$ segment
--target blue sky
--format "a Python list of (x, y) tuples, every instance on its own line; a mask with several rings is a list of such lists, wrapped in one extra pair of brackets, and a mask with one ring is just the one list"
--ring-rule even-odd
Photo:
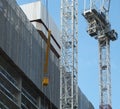
[[(85, 20), (81, 14), (83, 11), (83, 0), (79, 0), (79, 27), (78, 32), (79, 30), (79, 36), (78, 55), (79, 71), (79, 75), (78, 79), (79, 85), (81, 89), (89, 100), (92, 102), (95, 108), (96, 109), (98, 109), (99, 105), (99, 86), (98, 80), (99, 82), (98, 74), (99, 70), (98, 61), (98, 43), (95, 39), (90, 37), (86, 32), (87, 24)], [(111, 74), (112, 84), (112, 108), (115, 109), (120, 109), (120, 85), (119, 87), (120, 81), (120, 42), (120, 38), (117, 39), (119, 40), (112, 42), (111, 43), (111, 55), (110, 53), (111, 61), (111, 70), (112, 76)], [(112, 26), (118, 33), (120, 36), (120, 0), (113, 0), (111, 1), (110, 14), (110, 21)], [(59, 28), (60, 28), (60, 0), (48, 0), (49, 2), (49, 12), (55, 21)], [(17, 0), (19, 4), (30, 3), (28, 2), (38, 1), (36, 0)], [(41, 0), (44, 2), (45, 2), (45, 0)]]

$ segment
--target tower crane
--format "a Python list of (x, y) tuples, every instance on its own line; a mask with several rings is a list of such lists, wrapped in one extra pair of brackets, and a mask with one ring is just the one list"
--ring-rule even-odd
[(61, 0), (61, 50), (60, 67), (60, 109), (78, 109), (78, 57), (78, 37), (78, 0)]
[(88, 27), (87, 31), (90, 36), (93, 37), (98, 40), (99, 50), (99, 79), (100, 97), (100, 102), (99, 109), (112, 109), (111, 96), (111, 79), (110, 62), (110, 41), (114, 41), (117, 40), (117, 32), (116, 34), (115, 30), (111, 29), (111, 25), (108, 18), (109, 18), (109, 14), (110, 4), (111, 0), (84, 0), (84, 10), (83, 15), (88, 23)]

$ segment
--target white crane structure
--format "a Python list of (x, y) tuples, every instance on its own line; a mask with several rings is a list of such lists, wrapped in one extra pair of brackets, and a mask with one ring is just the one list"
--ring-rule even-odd
[(60, 70), (60, 109), (78, 109), (78, 1), (76, 0), (61, 0), (61, 47)]
[(100, 97), (100, 103), (99, 108), (102, 109), (112, 109), (111, 96), (111, 79), (110, 62), (110, 43), (111, 39), (113, 41), (117, 39), (117, 34), (114, 29), (113, 31), (111, 28), (111, 25), (108, 18), (109, 11), (110, 5), (110, 0), (84, 0), (84, 10), (83, 15), (87, 21), (88, 23), (88, 27), (87, 31), (90, 36), (93, 37), (98, 40), (99, 48), (99, 79)]

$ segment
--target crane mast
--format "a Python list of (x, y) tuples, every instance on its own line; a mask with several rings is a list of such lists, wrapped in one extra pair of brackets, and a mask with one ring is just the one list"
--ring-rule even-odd
[(110, 1), (111, 0), (84, 0), (84, 10), (83, 15), (87, 21), (88, 23), (88, 27), (87, 31), (90, 36), (93, 37), (98, 40), (99, 52), (99, 79), (100, 97), (100, 103), (99, 108), (102, 109), (112, 109), (111, 96), (111, 79), (110, 62), (110, 41), (114, 41), (117, 40), (117, 34), (114, 29), (112, 31), (108, 16), (109, 15)]
[(61, 50), (60, 67), (60, 109), (78, 109), (78, 1), (76, 0), (61, 0)]

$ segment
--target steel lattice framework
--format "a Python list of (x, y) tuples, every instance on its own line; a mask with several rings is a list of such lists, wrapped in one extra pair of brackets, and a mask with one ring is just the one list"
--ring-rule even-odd
[(87, 31), (90, 36), (93, 37), (98, 40), (99, 48), (99, 79), (100, 97), (100, 109), (112, 109), (111, 96), (111, 80), (110, 63), (110, 40), (114, 41), (115, 40), (117, 39), (117, 32), (116, 34), (115, 30), (111, 30), (111, 26), (108, 17), (110, 5), (110, 0), (84, 0), (84, 11), (83, 15), (87, 21), (88, 23), (88, 27)]
[(108, 37), (104, 37), (105, 39), (100, 38), (99, 41), (99, 68), (100, 66), (99, 70), (100, 68), (99, 76), (100, 80), (99, 78), (100, 82), (100, 109), (108, 109), (112, 108), (111, 99), (111, 79), (110, 64), (110, 54), (109, 56), (110, 52), (110, 39)]
[(61, 42), (62, 44), (61, 49), (61, 55), (60, 72), (60, 105), (60, 109), (78, 109), (78, 1), (76, 0), (61, 0)]

